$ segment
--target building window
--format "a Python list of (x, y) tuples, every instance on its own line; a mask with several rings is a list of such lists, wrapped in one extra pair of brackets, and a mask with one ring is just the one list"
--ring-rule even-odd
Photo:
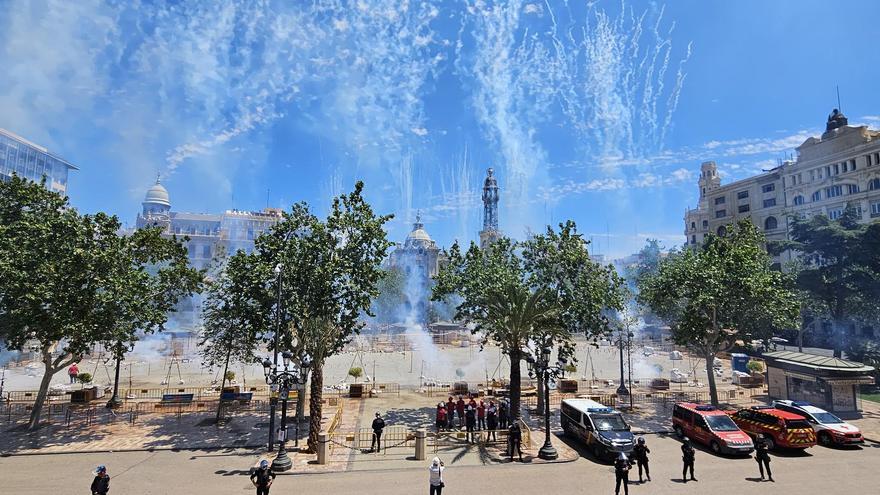
[(696, 224), (695, 222), (691, 222), (691, 230), (695, 230), (696, 228)]
[(209, 245), (204, 245), (203, 248), (203, 258), (210, 259), (211, 257), (211, 246)]
[(695, 245), (697, 241), (696, 240), (696, 235), (692, 235), (691, 238), (691, 244), (693, 244)]
[(724, 196), (719, 197), (715, 198), (714, 203), (716, 205), (724, 204), (726, 199)]
[(880, 201), (875, 201), (870, 204), (871, 217), (874, 218), (880, 217)]
[(828, 212), (828, 217), (832, 220), (837, 220), (841, 217), (842, 217), (844, 210), (844, 208), (840, 207), (842, 208), (837, 208), (829, 209)]
[(727, 231), (726, 227), (722, 225), (717, 228), (717, 235), (722, 237), (726, 235)]
[(750, 208), (750, 207), (748, 204), (738, 205), (738, 212), (740, 213), (744, 213), (749, 212)]
[(776, 218), (772, 216), (769, 216), (765, 221), (764, 226), (765, 230), (775, 230), (778, 226), (778, 222)]
[(843, 195), (843, 189), (841, 185), (835, 185), (830, 187), (825, 188), (826, 198), (838, 197)]
[(708, 220), (703, 220), (702, 222), (702, 226), (704, 229), (708, 228), (708, 224), (709, 224)]
[(869, 154), (865, 156), (866, 160), (866, 163), (868, 167), (872, 166), (872, 156)]
[(743, 191), (739, 191), (737, 194), (737, 199), (743, 199), (748, 198), (749, 195), (747, 190)]
[(811, 199), (813, 202), (817, 202), (821, 200), (821, 191), (815, 191), (812, 195)]
[(815, 172), (816, 172), (815, 170), (811, 170), (810, 173), (810, 179), (811, 181), (815, 181), (816, 179)]
[(870, 180), (869, 179), (868, 188), (871, 191), (880, 189), (880, 178), (874, 178)]
[(854, 159), (850, 159), (849, 162), (850, 166), (849, 167), (850, 171), (855, 171), (856, 169), (856, 160)]
[(775, 189), (775, 184), (771, 183), (770, 184), (766, 184), (762, 186), (762, 192), (765, 193), (773, 192)]
[(855, 194), (859, 192), (859, 188), (858, 185), (854, 184), (847, 184), (846, 186), (847, 192), (847, 194)]
[(763, 200), (763, 204), (764, 208), (766, 208), (776, 206), (776, 198), (768, 198), (770, 199), (765, 199)]
[(834, 164), (834, 174), (836, 175), (840, 173), (839, 164)]
[(831, 167), (829, 166), (825, 166), (825, 175), (826, 177), (830, 177), (831, 175)]
[(795, 196), (793, 202), (794, 205), (802, 205), (804, 204), (804, 200), (803, 196), (799, 195), (797, 196)]
[(726, 216), (727, 214), (725, 209), (720, 209), (722, 210), (716, 210), (715, 214), (715, 218), (722, 218)]

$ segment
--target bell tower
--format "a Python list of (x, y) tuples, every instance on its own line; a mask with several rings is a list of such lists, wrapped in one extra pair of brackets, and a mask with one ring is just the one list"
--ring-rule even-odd
[(498, 209), (499, 191), (497, 180), (494, 176), (494, 170), (489, 167), (482, 191), (483, 211), (483, 229), (479, 232), (481, 248), (486, 248), (493, 242), (502, 236), (499, 228), (499, 213)]

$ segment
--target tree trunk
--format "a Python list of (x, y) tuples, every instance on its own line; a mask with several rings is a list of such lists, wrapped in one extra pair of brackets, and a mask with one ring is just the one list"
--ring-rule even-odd
[(718, 406), (719, 403), (718, 395), (714, 372), (714, 363), (715, 355), (714, 351), (706, 354), (707, 377), (708, 381), (711, 405)]
[(310, 385), (309, 410), (309, 425), (308, 450), (313, 453), (316, 453), (318, 449), (318, 435), (321, 430), (322, 412), (323, 365), (323, 361), (315, 360), (312, 366), (312, 373)]
[(835, 316), (832, 320), (831, 342), (833, 347), (833, 357), (838, 358), (842, 358), (842, 351), (844, 344), (845, 337), (840, 330), (839, 322), (840, 320)]
[(28, 424), (28, 430), (33, 431), (39, 428), (39, 422), (42, 408), (45, 403), (52, 377), (67, 364), (63, 364), (57, 367), (53, 367), (51, 352), (45, 349), (42, 352), (42, 361), (45, 367), (44, 375), (41, 381), (40, 387), (32, 409), (31, 415)]
[(228, 370), (229, 361), (231, 356), (232, 347), (231, 342), (228, 347), (221, 382), (220, 394), (219, 394), (217, 411), (216, 412), (215, 423), (219, 423), (220, 419), (223, 401), (223, 391), (225, 387), (226, 377)]
[(510, 365), (510, 409), (509, 413), (511, 421), (516, 421), (520, 419), (521, 415), (520, 407), (521, 401), (521, 367), (522, 351), (518, 348), (513, 348), (509, 351)]

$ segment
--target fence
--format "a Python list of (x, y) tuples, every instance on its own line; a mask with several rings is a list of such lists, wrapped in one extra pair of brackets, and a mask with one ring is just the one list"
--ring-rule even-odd
[[(632, 404), (657, 404), (665, 406), (678, 402), (710, 402), (710, 395), (708, 391), (662, 391), (647, 393), (632, 393)], [(612, 407), (628, 406), (631, 396), (612, 393), (581, 394), (573, 393), (554, 393), (550, 395), (550, 405), (560, 405), (562, 400), (580, 397), (588, 398), (605, 405)], [(743, 400), (749, 400), (765, 394), (764, 388), (739, 388), (719, 391), (719, 399), (728, 401)], [(522, 397), (522, 405), (532, 407), (537, 406), (537, 396)]]
[[(206, 400), (216, 400), (220, 394), (220, 387), (163, 387), (159, 388), (119, 388), (119, 398), (125, 401), (150, 400), (161, 400), (165, 394), (193, 394), (193, 401)], [(32, 402), (37, 398), (38, 390), (21, 390), (19, 391), (7, 391), (3, 393), (3, 400), (7, 402)], [(265, 386), (250, 386), (248, 387), (240, 387), (240, 391), (244, 393), (251, 393), (256, 397), (269, 397), (269, 388)], [(47, 402), (70, 402), (70, 396), (75, 390), (66, 390), (60, 393), (51, 391), (47, 397)], [(292, 390), (290, 396), (295, 398), (298, 393)], [(397, 392), (399, 393), (399, 386)]]

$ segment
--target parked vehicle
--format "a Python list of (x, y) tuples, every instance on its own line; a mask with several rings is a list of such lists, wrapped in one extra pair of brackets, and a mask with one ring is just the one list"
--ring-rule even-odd
[(864, 439), (859, 428), (842, 420), (833, 414), (822, 409), (814, 406), (807, 402), (786, 400), (777, 400), (772, 403), (777, 409), (803, 415), (812, 426), (816, 435), (818, 443), (827, 446), (835, 444), (844, 445), (863, 443)]
[(674, 405), (672, 415), (673, 429), (679, 437), (688, 437), (692, 440), (710, 447), (714, 453), (719, 454), (723, 453), (739, 455), (747, 455), (755, 449), (752, 439), (737, 426), (728, 414), (712, 406), (693, 403), (678, 403)]
[(616, 457), (621, 453), (629, 454), (634, 447), (635, 439), (621, 413), (611, 408), (592, 400), (576, 398), (578, 399), (563, 399), (561, 406), (561, 423), (565, 433), (582, 441), (589, 447), (596, 458), (609, 460)]
[(803, 415), (785, 411), (769, 406), (754, 406), (750, 408), (743, 409), (731, 414), (733, 421), (745, 432), (754, 438), (759, 434), (764, 434), (765, 440), (772, 451), (775, 447), (792, 448), (808, 448), (816, 445), (816, 437), (812, 427)]

